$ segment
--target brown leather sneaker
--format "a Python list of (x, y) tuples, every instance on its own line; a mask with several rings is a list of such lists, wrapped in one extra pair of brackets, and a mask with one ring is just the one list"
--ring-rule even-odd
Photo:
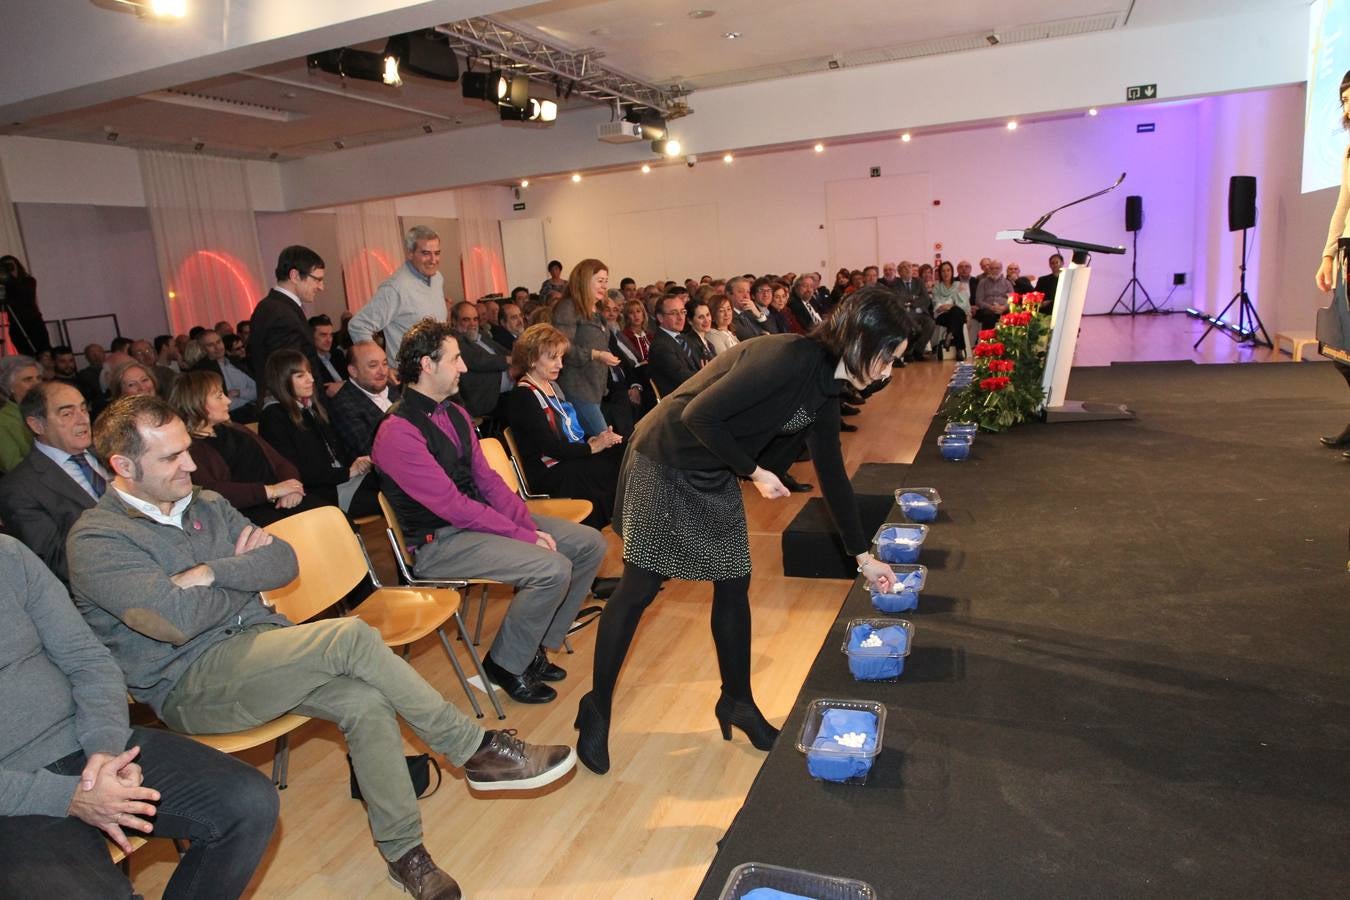
[(396, 861), (387, 862), (391, 882), (418, 900), (460, 900), (462, 895), (460, 887), (454, 879), (436, 865), (423, 845), (419, 844)]
[(572, 747), (556, 745), (531, 745), (517, 739), (515, 728), (488, 732), (490, 739), (487, 745), (472, 756), (464, 765), (465, 776), (470, 787), (479, 790), (529, 790), (547, 785), (561, 778), (575, 767), (576, 757)]

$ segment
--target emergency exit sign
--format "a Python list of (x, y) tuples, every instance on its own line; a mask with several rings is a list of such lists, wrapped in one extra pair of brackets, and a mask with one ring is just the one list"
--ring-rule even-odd
[(1158, 95), (1157, 87), (1156, 83), (1127, 87), (1126, 96), (1127, 102), (1144, 101), (1156, 99)]

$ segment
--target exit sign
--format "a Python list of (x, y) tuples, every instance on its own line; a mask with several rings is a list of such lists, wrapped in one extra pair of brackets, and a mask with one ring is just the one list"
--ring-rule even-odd
[(1158, 95), (1157, 87), (1156, 83), (1126, 87), (1126, 98), (1127, 102), (1144, 101), (1156, 99)]

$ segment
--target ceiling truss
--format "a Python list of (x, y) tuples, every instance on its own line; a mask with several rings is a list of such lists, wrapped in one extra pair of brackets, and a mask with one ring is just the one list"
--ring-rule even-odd
[(575, 51), (551, 45), (539, 39), (508, 27), (488, 17), (476, 17), (437, 27), (438, 32), (447, 36), (451, 46), (472, 60), (481, 61), (490, 67), (522, 74), (544, 83), (553, 83), (560, 97), (578, 95), (602, 104), (625, 103), (654, 110), (667, 118), (675, 118), (689, 113), (683, 92), (656, 86), (599, 63), (605, 53), (595, 49)]

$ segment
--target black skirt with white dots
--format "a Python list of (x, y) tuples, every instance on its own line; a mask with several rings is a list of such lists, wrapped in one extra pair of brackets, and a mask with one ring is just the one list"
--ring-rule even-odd
[(751, 565), (746, 520), (740, 485), (735, 474), (729, 470), (689, 470), (663, 465), (630, 448), (620, 475), (614, 527), (624, 540), (624, 562), (670, 578), (701, 581), (717, 581), (750, 575)]

